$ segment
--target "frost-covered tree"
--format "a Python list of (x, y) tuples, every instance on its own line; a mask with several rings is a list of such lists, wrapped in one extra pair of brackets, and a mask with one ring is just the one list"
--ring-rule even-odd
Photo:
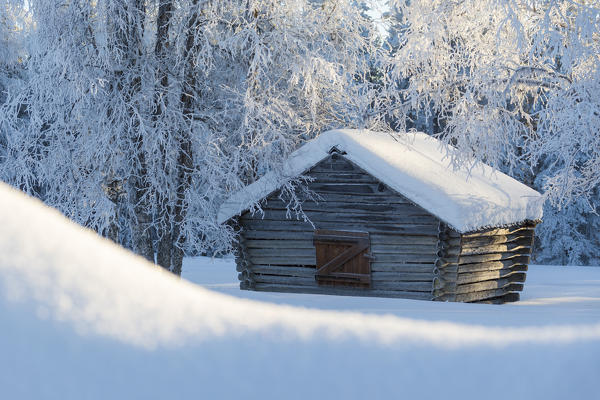
[[(597, 1), (535, 0), (450, 1), (446, 0), (396, 0), (393, 5), (402, 19), (398, 25), (406, 27), (395, 55), (395, 64), (392, 74), (396, 81), (408, 80), (408, 86), (389, 95), (401, 98), (391, 111), (402, 122), (416, 110), (427, 119), (432, 118), (438, 135), (461, 150), (461, 158), (454, 161), (459, 164), (482, 160), (520, 178), (544, 192), (552, 210), (546, 213), (548, 222), (539, 227), (540, 236), (545, 240), (544, 245), (560, 258), (566, 250), (568, 262), (580, 262), (581, 251), (566, 243), (560, 251), (552, 232), (560, 230), (563, 237), (571, 236), (575, 242), (583, 235), (581, 216), (594, 211), (600, 179), (600, 47), (600, 6)], [(586, 235), (588, 242), (597, 240)]]
[(0, 0), (0, 105), (6, 100), (8, 88), (13, 85), (15, 81), (19, 79), (21, 68), (21, 59), (24, 55), (22, 46), (23, 36), (23, 29), (26, 23), (25, 13), (22, 2), (17, 0)]
[[(228, 194), (275, 167), (302, 142), (331, 127), (363, 125), (376, 101), (368, 79), (369, 65), (362, 55), (375, 52), (370, 25), (349, 0), (318, 1), (232, 0), (75, 0), (66, 2), (31, 0), (27, 4), (34, 28), (27, 43), (26, 78), (22, 86), (11, 91), (2, 111), (2, 127), (7, 133), (7, 156), (0, 166), (1, 178), (54, 206), (73, 219), (126, 246), (170, 270), (180, 274), (183, 250), (226, 249), (233, 232), (215, 224), (217, 205)], [(25, 106), (28, 119), (17, 117)]]
[[(24, 55), (22, 45), (24, 37), (24, 28), (26, 25), (25, 11), (21, 1), (13, 0), (0, 0), (0, 107), (6, 102), (10, 90), (19, 85), (23, 70), (21, 61)], [(4, 119), (2, 113), (0, 113), (0, 164), (6, 159), (7, 153), (7, 138), (6, 131), (2, 123)]]

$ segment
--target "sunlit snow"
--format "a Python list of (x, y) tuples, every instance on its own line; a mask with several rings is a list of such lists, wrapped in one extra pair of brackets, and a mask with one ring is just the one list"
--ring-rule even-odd
[(521, 303), (500, 306), (444, 303), (391, 299), (246, 292), (237, 290), (235, 267), (231, 259), (213, 260), (206, 258), (186, 259), (182, 281), (71, 222), (41, 204), (4, 185), (0, 186), (0, 341), (2, 398), (159, 398), (185, 396), (216, 398), (252, 397), (271, 398), (393, 398), (418, 395), (504, 398), (509, 389), (511, 398), (591, 396), (595, 391), (600, 362), (600, 268), (532, 267)]

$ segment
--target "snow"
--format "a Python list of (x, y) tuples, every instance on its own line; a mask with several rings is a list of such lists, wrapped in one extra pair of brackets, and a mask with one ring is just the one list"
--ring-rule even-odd
[(0, 391), (2, 398), (36, 399), (175, 398), (185, 397), (222, 398), (365, 398), (418, 397), (505, 398), (508, 392), (511, 398), (592, 398), (596, 393), (600, 364), (600, 268), (531, 267), (522, 302), (503, 306), (427, 302), (410, 300), (246, 292), (238, 290), (232, 259), (186, 258), (183, 280), (175, 277), (69, 221), (55, 211), (5, 185), (0, 185)]
[(600, 268), (594, 267), (530, 265), (524, 290), (521, 294), (521, 301), (500, 306), (490, 305), (472, 305), (461, 303), (447, 303), (366, 297), (357, 297), (245, 291), (239, 290), (239, 283), (233, 257), (221, 258), (196, 257), (185, 259), (183, 277), (208, 289), (232, 296), (278, 304), (299, 306), (314, 309), (323, 309), (343, 311), (356, 311), (369, 314), (390, 315), (417, 320), (444, 321), (461, 324), (465, 323), (494, 327), (502, 326), (506, 327), (529, 326), (533, 323), (537, 326), (551, 326), (559, 323), (580, 324), (594, 324), (600, 322)]
[(452, 149), (448, 151), (438, 140), (423, 133), (412, 133), (400, 136), (400, 140), (387, 133), (344, 129), (326, 132), (301, 147), (287, 159), (281, 171), (270, 172), (252, 184), (236, 193), (223, 204), (219, 210), (218, 221), (222, 223), (248, 209), (254, 204), (282, 186), (285, 181), (297, 177), (328, 156), (332, 147), (347, 153), (345, 157), (390, 187), (425, 209), (460, 232), (466, 232), (486, 227), (512, 225), (528, 220), (539, 220), (542, 216), (543, 198), (539, 193), (514, 179), (480, 162), (470, 169), (454, 169), (451, 163)]

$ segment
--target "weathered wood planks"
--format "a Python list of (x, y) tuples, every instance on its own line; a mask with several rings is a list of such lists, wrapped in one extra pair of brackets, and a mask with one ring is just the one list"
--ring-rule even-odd
[(428, 300), (432, 300), (432, 295), (427, 292), (418, 292), (395, 290), (366, 289), (364, 288), (353, 288), (343, 289), (338, 287), (316, 286), (303, 286), (289, 285), (267, 284), (257, 283), (252, 290), (263, 291), (295, 293), (308, 293), (317, 294), (338, 295), (355, 296), (378, 297), (403, 298), (407, 299)]
[[(526, 222), (518, 226), (485, 229), (461, 234), (339, 155), (333, 155), (304, 174), (313, 180), (308, 183), (309, 195), (302, 198), (302, 213), (288, 209), (288, 204), (273, 193), (264, 200), (261, 212), (243, 214), (238, 220), (241, 229), (239, 254), (236, 260), (242, 289), (346, 295), (377, 296), (449, 301), (500, 303), (518, 300), (525, 279), (533, 242), (535, 223)], [(315, 278), (316, 251), (313, 239), (315, 230), (329, 230), (369, 232), (371, 288), (330, 286), (327, 282), (319, 284)]]
[(284, 225), (277, 221), (243, 219), (243, 226), (249, 230), (276, 231), (311, 231), (317, 229), (329, 229), (333, 230), (337, 229), (363, 231), (371, 232), (374, 234), (398, 234), (414, 236), (434, 236), (437, 232), (437, 227), (432, 224), (395, 223), (377, 222), (366, 222), (356, 221), (341, 223), (324, 221), (313, 221), (314, 226), (307, 222), (288, 220)]
[(275, 221), (281, 221), (285, 220), (302, 222), (309, 221), (314, 223), (321, 222), (334, 222), (339, 223), (340, 221), (351, 220), (354, 222), (367, 223), (389, 223), (425, 225), (437, 225), (438, 221), (434, 217), (430, 216), (424, 215), (417, 210), (397, 210), (393, 212), (357, 211), (349, 211), (345, 210), (339, 211), (313, 211), (304, 209), (304, 215), (299, 215), (283, 210), (279, 210), (267, 208), (263, 208), (263, 213), (257, 212), (253, 215), (244, 216), (244, 219), (250, 221), (266, 221), (270, 220)]

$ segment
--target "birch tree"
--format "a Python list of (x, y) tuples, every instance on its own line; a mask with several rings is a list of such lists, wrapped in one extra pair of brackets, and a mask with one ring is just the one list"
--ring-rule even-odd
[[(27, 25), (25, 14), (22, 2), (15, 0), (0, 0), (0, 108), (7, 100), (9, 91), (18, 86), (22, 78), (23, 72), (22, 60), (25, 56), (21, 45), (23, 41), (25, 33), (23, 28)], [(8, 133), (6, 125), (4, 123), (5, 119), (4, 115), (0, 112), (0, 165), (7, 159)], [(19, 117), (22, 117), (22, 112), (19, 112)]]
[[(567, 236), (564, 227), (571, 226), (569, 235), (576, 241), (580, 239), (583, 229), (580, 218), (573, 218), (573, 208), (579, 209), (579, 215), (593, 215), (597, 202), (597, 191), (600, 178), (600, 11), (598, 1), (542, 0), (504, 0), (482, 1), (413, 0), (409, 2), (398, 0), (393, 3), (402, 19), (397, 24), (405, 28), (390, 73), (396, 81), (406, 80), (409, 84), (401, 90), (388, 92), (398, 105), (389, 110), (403, 124), (417, 111), (421, 117), (436, 120), (435, 132), (438, 136), (462, 150), (454, 165), (470, 165), (478, 159), (507, 172), (544, 192), (548, 200), (547, 220), (538, 230), (549, 247), (554, 233), (562, 237)], [(567, 252), (566, 261), (581, 263), (581, 245), (568, 246), (553, 253)]]
[[(35, 26), (27, 43), (26, 80), (22, 86), (11, 91), (1, 111), (7, 135), (7, 156), (0, 167), (1, 178), (54, 206), (73, 219), (126, 246), (175, 273), (180, 273), (183, 251), (226, 250), (234, 232), (216, 224), (216, 211), (223, 198), (275, 166), (302, 142), (331, 127), (363, 126), (376, 98), (368, 80), (369, 65), (362, 55), (376, 51), (370, 24), (348, 0), (323, 1), (317, 4), (307, 1), (239, 0), (159, 0), (74, 1), (30, 0), (28, 9)], [(28, 120), (17, 118), (21, 108), (27, 107)]]

